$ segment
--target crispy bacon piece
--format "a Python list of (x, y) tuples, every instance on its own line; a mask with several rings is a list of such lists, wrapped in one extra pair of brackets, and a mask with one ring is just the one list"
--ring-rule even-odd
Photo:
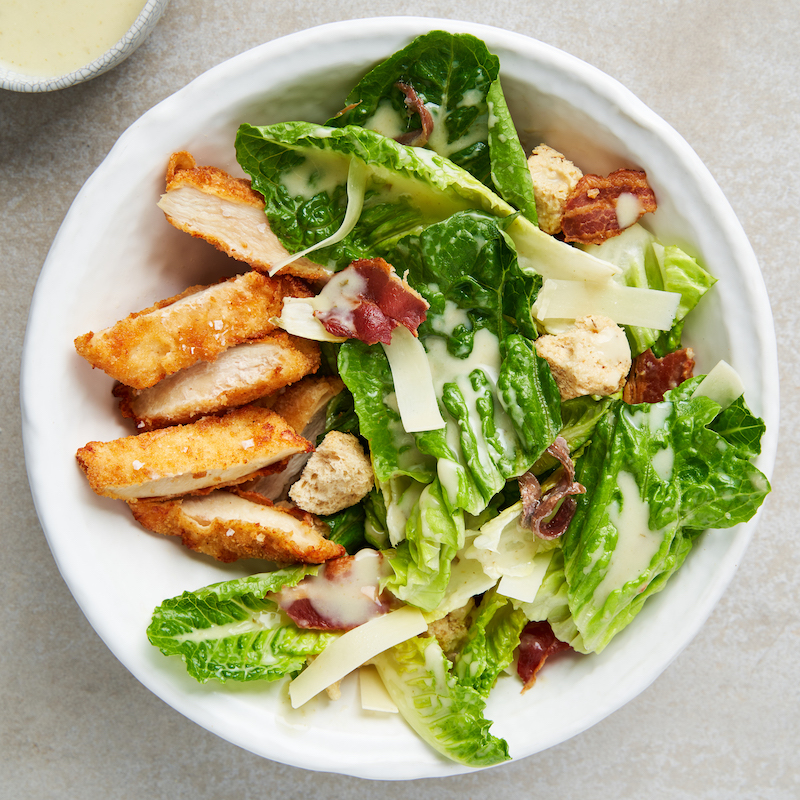
[(623, 402), (630, 404), (662, 402), (665, 393), (693, 376), (694, 361), (692, 348), (686, 348), (668, 354), (662, 358), (656, 358), (650, 348), (635, 358), (626, 384), (623, 391)]
[(395, 86), (405, 94), (405, 104), (410, 114), (415, 113), (419, 116), (421, 127), (396, 137), (396, 141), (402, 144), (418, 147), (424, 147), (433, 131), (434, 124), (432, 116), (412, 86), (398, 81)]
[[(571, 193), (567, 201), (561, 223), (565, 241), (598, 244), (620, 233), (635, 222), (645, 213), (655, 211), (657, 207), (655, 195), (648, 183), (645, 171), (620, 169), (605, 177), (589, 174), (582, 177)], [(635, 209), (638, 203), (638, 217)]]
[(563, 650), (570, 649), (570, 645), (557, 639), (554, 634), (550, 625), (546, 620), (539, 622), (529, 622), (523, 630), (520, 638), (519, 655), (517, 665), (517, 672), (524, 684), (522, 694), (531, 688), (535, 682), (537, 674), (549, 656)]
[[(559, 436), (546, 452), (556, 458), (563, 466), (558, 483), (543, 495), (538, 479), (531, 471), (518, 478), (523, 505), (521, 526), (530, 527), (534, 534), (540, 538), (547, 540), (556, 539), (565, 532), (576, 510), (576, 504), (571, 495), (585, 493), (585, 487), (574, 481), (574, 465), (570, 456), (566, 440)], [(554, 516), (545, 522), (561, 500), (561, 504)]]
[(393, 329), (400, 323), (416, 335), (417, 328), (426, 318), (428, 303), (406, 281), (399, 278), (391, 265), (381, 258), (355, 260), (326, 284), (319, 296), (326, 306), (315, 311), (315, 315), (330, 333), (339, 337), (359, 339), (370, 345), (379, 342), (390, 344)]
[(387, 561), (379, 551), (365, 549), (353, 556), (344, 556), (329, 560), (317, 575), (304, 578), (297, 586), (284, 589), (272, 595), (272, 599), (302, 628), (322, 630), (349, 630), (391, 610), (397, 604), (388, 592), (380, 593), (379, 582), (391, 571)]

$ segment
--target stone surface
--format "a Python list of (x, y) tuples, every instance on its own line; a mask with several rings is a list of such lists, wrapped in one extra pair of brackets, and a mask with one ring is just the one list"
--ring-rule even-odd
[[(173, 0), (149, 40), (120, 67), (84, 85), (40, 96), (0, 91), (0, 241), (4, 330), (0, 392), (3, 567), (0, 583), (0, 722), (1, 798), (78, 798), (92, 800), (308, 797), (433, 798), (624, 798), (728, 800), (763, 798), (786, 800), (800, 796), (800, 603), (800, 561), (794, 541), (797, 510), (794, 482), (800, 480), (797, 415), (800, 411), (800, 361), (794, 339), (798, 331), (797, 233), (800, 223), (794, 179), (800, 172), (799, 18), (795, 0), (779, 0), (766, 6), (753, 0), (598, 4), (585, 2), (411, 2), (402, 6), (354, 0), (277, 1)], [(141, 686), (115, 659), (89, 625), (61, 579), (37, 520), (23, 465), (18, 374), (28, 306), (50, 244), (74, 196), (123, 131), (146, 110), (210, 67), (261, 42), (323, 22), (399, 13), (468, 19), (520, 31), (566, 50), (616, 77), (677, 129), (697, 151), (725, 192), (750, 238), (762, 267), (775, 315), (781, 371), (782, 433), (771, 497), (757, 533), (729, 589), (696, 639), (646, 692), (594, 728), (540, 755), (487, 772), (413, 784), (375, 783), (299, 770), (255, 757), (189, 722)]]

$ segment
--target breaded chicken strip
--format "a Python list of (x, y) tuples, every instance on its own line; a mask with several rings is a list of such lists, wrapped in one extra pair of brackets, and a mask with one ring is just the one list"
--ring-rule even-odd
[(149, 388), (165, 377), (201, 361), (211, 361), (227, 348), (245, 341), (262, 337), (277, 328), (271, 319), (281, 312), (284, 296), (309, 296), (310, 292), (303, 283), (290, 277), (270, 278), (252, 271), (207, 287), (197, 286), (136, 313), (97, 333), (91, 332), (77, 338), (74, 343), (78, 353), (91, 363), (122, 383), (137, 389)]
[(282, 563), (320, 563), (345, 554), (344, 547), (325, 538), (326, 527), (311, 515), (277, 507), (259, 495), (245, 492), (219, 490), (203, 496), (190, 496), (162, 501), (146, 500), (128, 503), (133, 515), (140, 524), (156, 533), (180, 537), (185, 546), (226, 563), (242, 558), (260, 558)]
[[(344, 389), (344, 383), (337, 377), (309, 376), (288, 387), (271, 404), (271, 408), (292, 426), (294, 430), (311, 442), (315, 442), (318, 436), (324, 432), (327, 408), (330, 401)], [(311, 453), (303, 453), (291, 457), (283, 470), (263, 476), (248, 484), (248, 488), (273, 501), (286, 500), (289, 488), (301, 473)]]
[[(251, 188), (250, 180), (235, 178), (222, 170), (211, 166), (197, 166), (194, 158), (187, 151), (172, 154), (168, 164), (166, 179), (166, 192), (157, 204), (164, 212), (168, 221), (177, 228), (207, 241), (233, 258), (247, 263), (260, 272), (268, 272), (273, 265), (290, 255), (269, 227), (263, 197)], [(281, 274), (295, 275), (307, 279), (327, 279), (332, 273), (328, 269), (305, 258), (301, 258), (281, 269)]]
[(175, 496), (207, 489), (237, 484), (257, 476), (292, 455), (313, 450), (312, 445), (298, 434), (279, 416), (270, 410), (250, 405), (230, 412), (222, 417), (211, 416), (186, 425), (170, 427), (106, 442), (91, 442), (77, 452), (77, 460), (86, 474), (92, 489), (99, 495), (126, 500)]
[(141, 390), (118, 384), (114, 387), (114, 395), (120, 399), (120, 408), (123, 416), (135, 419), (138, 429), (144, 431), (192, 421), (197, 418), (249, 403), (297, 381), (318, 369), (320, 362), (319, 346), (316, 342), (288, 335), (283, 331), (277, 331), (260, 339), (232, 347), (222, 353), (213, 362), (200, 362), (165, 378), (152, 387)]

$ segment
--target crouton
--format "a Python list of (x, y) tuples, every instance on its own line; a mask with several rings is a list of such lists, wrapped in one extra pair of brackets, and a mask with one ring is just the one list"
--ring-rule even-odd
[(337, 431), (330, 431), (306, 464), (299, 480), (290, 489), (289, 496), (300, 508), (315, 514), (330, 515), (358, 503), (371, 490), (374, 483), (374, 476), (369, 459), (355, 436)]
[(582, 176), (581, 170), (559, 152), (544, 144), (540, 144), (533, 151), (527, 162), (533, 183), (539, 227), (545, 232), (552, 235), (561, 232), (561, 221), (568, 198)]
[(537, 353), (548, 361), (563, 400), (586, 395), (610, 395), (622, 389), (631, 366), (631, 352), (624, 331), (610, 319), (598, 315), (585, 317), (576, 321), (574, 327), (556, 335), (540, 336), (535, 343)]

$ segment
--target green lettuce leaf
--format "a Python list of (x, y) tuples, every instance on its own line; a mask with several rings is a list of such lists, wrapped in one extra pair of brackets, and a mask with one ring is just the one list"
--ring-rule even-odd
[(307, 656), (321, 652), (336, 634), (300, 629), (280, 611), (274, 602), (265, 598), (266, 594), (297, 583), (307, 575), (316, 573), (316, 567), (299, 566), (260, 574), (216, 584), (166, 600), (155, 610), (147, 632), (148, 640), (166, 655), (179, 655), (185, 663), (188, 673), (202, 683), (214, 678), (220, 681), (273, 680), (298, 673), (305, 665)]
[(451, 665), (435, 639), (417, 637), (388, 650), (375, 658), (374, 662), (387, 690), (404, 718), (420, 737), (436, 750), (456, 762), (471, 767), (487, 767), (509, 759), (508, 747), (505, 741), (490, 734), (489, 729), (492, 723), (484, 718), (485, 702), (477, 691), (461, 684), (451, 672)]
[(660, 590), (684, 560), (700, 530), (729, 527), (752, 518), (770, 489), (767, 480), (750, 461), (750, 452), (733, 444), (710, 427), (720, 413), (720, 406), (709, 398), (691, 396), (700, 379), (694, 379), (667, 393), (662, 403), (629, 406), (620, 403), (598, 422), (591, 442), (577, 464), (576, 479), (586, 487), (586, 494), (579, 497), (577, 512), (562, 540), (569, 607), (586, 650), (598, 652), (634, 618), (648, 597)]
[(438, 607), (447, 589), (453, 559), (464, 543), (464, 529), (463, 513), (450, 508), (438, 479), (423, 488), (405, 526), (405, 538), (398, 546), (389, 560), (393, 573), (386, 583), (387, 588), (400, 599), (425, 611), (432, 611)]
[(534, 224), (538, 224), (533, 183), (527, 161), (502, 90), (500, 81), (498, 78), (489, 89), (488, 100), (490, 113), (489, 136), (493, 182), (497, 192), (509, 203), (519, 209), (524, 217)]
[(434, 123), (433, 132), (425, 147), (438, 153), (468, 171), (483, 183), (489, 184), (491, 169), (488, 141), (489, 115), (487, 96), (499, 73), (499, 59), (490, 53), (482, 41), (468, 34), (453, 34), (443, 31), (432, 31), (417, 38), (367, 73), (348, 95), (345, 101), (345, 111), (327, 123), (334, 128), (353, 125), (373, 130), (391, 138), (419, 129), (421, 125), (418, 114), (411, 112), (405, 104), (406, 96), (396, 85), (399, 81), (412, 87), (431, 115)]
[(466, 642), (457, 655), (454, 664), (454, 672), (461, 684), (472, 688), (486, 698), (501, 672), (512, 662), (515, 650), (519, 644), (521, 632), (527, 621), (523, 611), (514, 607), (511, 601), (491, 590), (485, 594), (469, 628)]

